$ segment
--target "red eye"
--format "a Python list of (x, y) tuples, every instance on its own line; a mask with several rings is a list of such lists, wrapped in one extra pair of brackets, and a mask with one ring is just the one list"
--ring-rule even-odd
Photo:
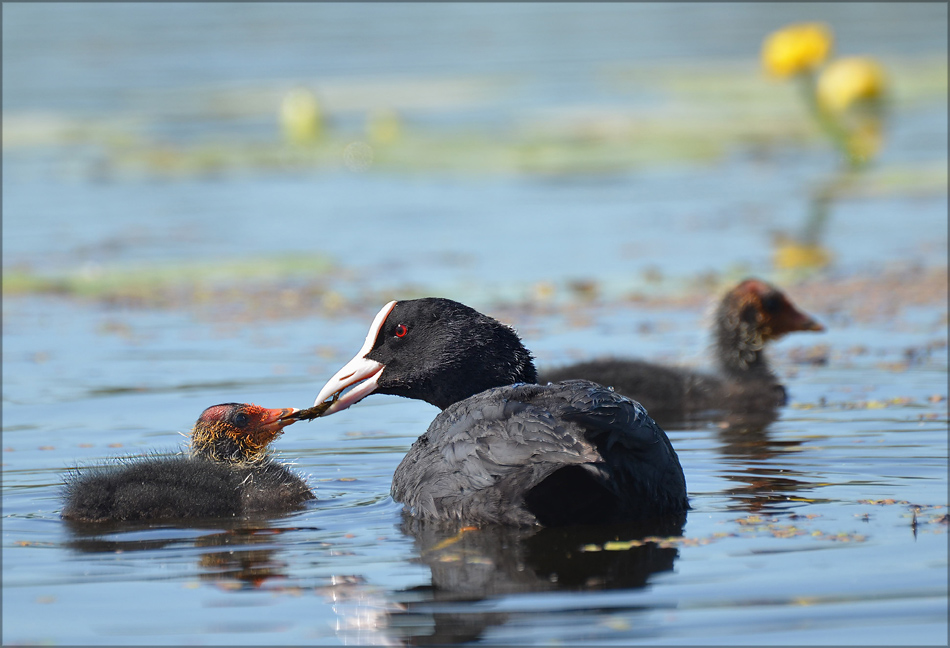
[(401, 338), (405, 336), (408, 332), (408, 328), (405, 324), (400, 324), (395, 327), (395, 337)]

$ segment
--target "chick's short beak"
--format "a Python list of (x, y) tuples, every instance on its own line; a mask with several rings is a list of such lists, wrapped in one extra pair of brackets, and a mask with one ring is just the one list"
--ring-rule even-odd
[(292, 424), (297, 420), (293, 415), (299, 410), (296, 408), (283, 408), (279, 409), (262, 409), (260, 424), (262, 428), (278, 433), (285, 427)]
[(803, 331), (814, 331), (818, 332), (825, 331), (825, 327), (814, 319), (808, 315), (798, 311), (795, 323), (796, 330)]

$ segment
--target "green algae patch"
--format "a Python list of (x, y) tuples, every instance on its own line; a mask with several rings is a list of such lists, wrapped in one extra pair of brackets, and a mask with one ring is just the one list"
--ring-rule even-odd
[(226, 290), (238, 292), (254, 289), (261, 290), (274, 285), (285, 286), (297, 279), (312, 281), (329, 276), (335, 268), (329, 258), (318, 255), (286, 255), (277, 257), (248, 258), (237, 261), (174, 263), (155, 265), (113, 266), (87, 266), (56, 274), (40, 274), (27, 269), (16, 268), (4, 269), (2, 287), (5, 296), (49, 294), (108, 301), (124, 301), (157, 305), (184, 298), (195, 300)]

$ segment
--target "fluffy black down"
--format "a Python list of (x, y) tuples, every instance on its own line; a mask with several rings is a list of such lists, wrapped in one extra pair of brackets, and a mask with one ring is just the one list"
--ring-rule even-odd
[(189, 456), (155, 457), (140, 461), (122, 460), (112, 465), (82, 469), (69, 476), (66, 481), (62, 517), (69, 520), (91, 522), (211, 517), (232, 517), (258, 513), (282, 513), (293, 509), (315, 497), (304, 481), (285, 467), (268, 459), (250, 464), (228, 464)]

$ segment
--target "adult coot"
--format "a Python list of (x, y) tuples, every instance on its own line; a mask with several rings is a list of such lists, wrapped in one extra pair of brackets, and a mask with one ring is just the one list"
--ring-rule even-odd
[(513, 329), (460, 303), (446, 299), (428, 298), (388, 303), (375, 317), (362, 348), (320, 391), (316, 403), (335, 397), (324, 414), (339, 412), (374, 392), (423, 400), (443, 410), (411, 448), (394, 473), (392, 496), (419, 519), (472, 523), (498, 523), (527, 526), (609, 522), (685, 511), (688, 507), (684, 475), (677, 456), (663, 430), (648, 415), (641, 405), (599, 384), (580, 379), (547, 385), (538, 385), (532, 358)]
[(227, 403), (206, 408), (192, 430), (189, 454), (141, 459), (121, 459), (114, 465), (80, 470), (66, 478), (63, 519), (85, 522), (211, 517), (232, 517), (255, 513), (276, 513), (290, 510), (315, 497), (303, 480), (267, 455), (267, 446), (294, 420), (295, 409), (267, 409), (251, 404)]
[(698, 418), (714, 416), (722, 412), (751, 413), (772, 411), (787, 403), (787, 392), (769, 366), (763, 350), (767, 343), (793, 331), (823, 331), (824, 327), (808, 315), (799, 311), (779, 289), (759, 279), (747, 279), (728, 292), (717, 307), (713, 332), (715, 351), (716, 371), (707, 373), (638, 360), (611, 358), (594, 360), (541, 372), (540, 383), (582, 378), (611, 386), (621, 393), (637, 400), (663, 425)]

